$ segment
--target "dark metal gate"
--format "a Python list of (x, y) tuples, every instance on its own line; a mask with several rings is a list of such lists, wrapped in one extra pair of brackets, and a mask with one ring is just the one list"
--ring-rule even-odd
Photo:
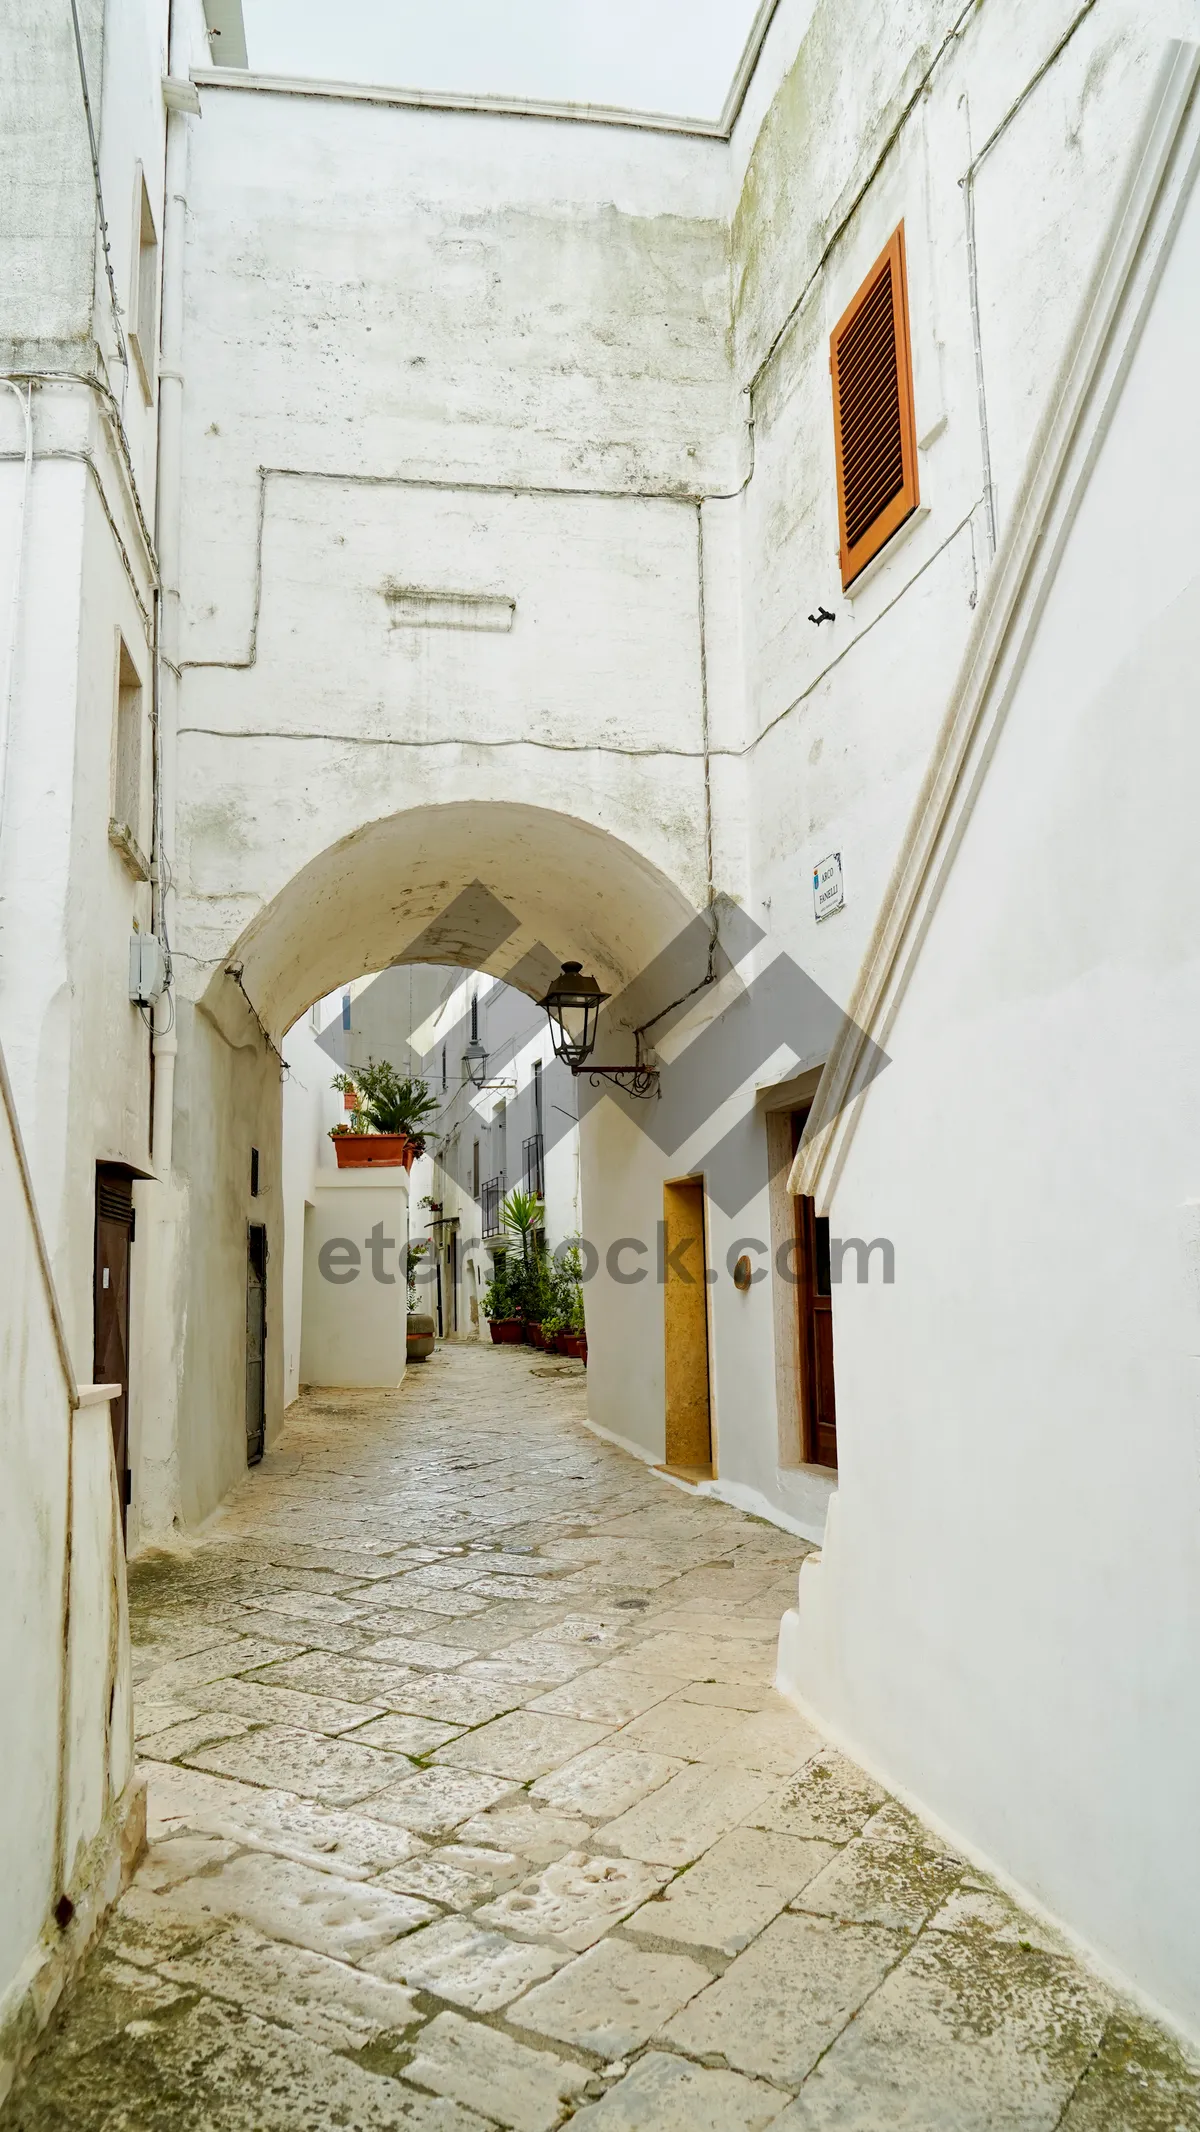
[(265, 1225), (249, 1224), (248, 1229), (246, 1315), (246, 1437), (248, 1465), (254, 1465), (262, 1459), (265, 1447), (266, 1398), (265, 1372), (266, 1352), (266, 1317), (267, 1235)]
[(96, 1383), (120, 1384), (121, 1394), (110, 1405), (115, 1462), (123, 1533), (129, 1496), (128, 1415), (130, 1298), (130, 1249), (135, 1231), (131, 1177), (112, 1165), (97, 1165), (94, 1282), (94, 1344), (93, 1377)]

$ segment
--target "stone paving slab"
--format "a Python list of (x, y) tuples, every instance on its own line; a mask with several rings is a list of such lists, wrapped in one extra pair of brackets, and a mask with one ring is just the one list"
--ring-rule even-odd
[(360, 1725), (354, 1736), (357, 1741), (410, 1757), (423, 1757), (461, 1735), (462, 1727), (445, 1722), (412, 1715), (389, 1712)]
[(384, 1716), (384, 1708), (282, 1687), (267, 1686), (263, 1682), (235, 1677), (201, 1685), (190, 1692), (198, 1710), (236, 1716), (252, 1724), (301, 1728), (335, 1737), (358, 1729), (367, 1721)]
[(289, 1945), (240, 1924), (211, 1935), (194, 1953), (162, 1963), (161, 1974), (173, 1982), (249, 2010), (334, 2050), (364, 2050), (384, 2036), (400, 2036), (420, 2019), (411, 1992), (299, 1945)]
[(671, 2054), (649, 2051), (603, 2100), (578, 2112), (571, 2122), (583, 2132), (754, 2132), (777, 2121), (784, 2098), (778, 2090), (726, 2071), (705, 2070)]
[(245, 1853), (173, 1890), (178, 1914), (240, 1919), (264, 1934), (343, 1961), (358, 1962), (375, 1955), (438, 1914), (433, 1905), (373, 1884), (346, 1880), (301, 1863), (266, 1853)]
[(550, 1981), (535, 1988), (509, 2009), (509, 2021), (517, 2027), (528, 2028), (610, 2060), (624, 2057), (649, 2040), (665, 2021), (710, 1984), (712, 1973), (688, 1956), (644, 1952), (612, 1937), (591, 1949)]
[(541, 1945), (522, 1943), (458, 1917), (445, 1919), (372, 1959), (371, 1966), (380, 1975), (397, 1978), (480, 2013), (491, 2013), (503, 2008), (541, 1979), (553, 1974), (565, 1957)]
[[(683, 1760), (620, 1745), (603, 1745), (576, 1757), (531, 1785), (530, 1796), (567, 1811), (601, 1820), (624, 1814), (686, 1767)], [(626, 1734), (612, 1736), (624, 1740)]]
[(439, 1765), (487, 1771), (525, 1782), (541, 1777), (596, 1745), (611, 1728), (563, 1716), (536, 1714), (526, 1710), (509, 1714), (470, 1732), (457, 1741), (438, 1750), (432, 1759)]
[(623, 1727), (618, 1745), (689, 1761), (709, 1760), (726, 1734), (737, 1731), (745, 1721), (745, 1713), (737, 1709), (702, 1706), (679, 1698), (674, 1693)]
[(216, 1808), (206, 1824), (246, 1846), (262, 1849), (341, 1877), (369, 1880), (425, 1852), (425, 1844), (410, 1831), (349, 1810), (332, 1809), (291, 1795), (262, 1791), (228, 1809)]
[(628, 1919), (628, 1929), (660, 1939), (713, 1948), (733, 1956), (746, 1947), (787, 1905), (818, 1878), (831, 1857), (838, 1855), (830, 1845), (739, 1827), (717, 1841), (693, 1866)]
[(662, 2029), (664, 2040), (695, 2056), (717, 2051), (735, 2069), (786, 2085), (799, 2086), (824, 2051), (907, 1951), (903, 1935), (832, 1920), (786, 1915), (775, 1920), (718, 1980)]
[(266, 1786), (283, 1787), (333, 1806), (351, 1805), (392, 1784), (413, 1765), (400, 1756), (297, 1728), (270, 1725), (186, 1754), (183, 1758), (195, 1768)]
[(806, 1838), (843, 1844), (856, 1837), (887, 1797), (880, 1787), (839, 1754), (828, 1750), (812, 1758), (784, 1787), (773, 1788), (769, 1801), (757, 1807), (746, 1818), (755, 1825)]
[[(298, 2126), (337, 2126), (339, 2132), (483, 2132), (487, 2122), (474, 2112), (359, 2068), (350, 2060), (249, 2013), (204, 1998), (177, 2019), (171, 2010), (128, 2025), (108, 2045), (80, 2057), (57, 2053), (52, 2067), (45, 2057), (23, 2089), (11, 2098), (0, 2120), (14, 2132), (298, 2132)], [(304, 2118), (297, 2119), (297, 2097), (303, 2097)]]
[(1200, 2073), (1172, 2042), (1079, 1967), (1062, 1935), (1028, 1917), (790, 1711), (771, 1687), (775, 1615), (792, 1600), (805, 1544), (708, 1498), (685, 1496), (583, 1429), (585, 1378), (535, 1377), (521, 1350), (444, 1347), (395, 1394), (313, 1394), (289, 1411), (287, 1432), (201, 1540), (130, 1566), (137, 1705), (153, 1845), (76, 1987), (54, 2017), (30, 2077), (0, 2110), (2, 2132), (398, 2132), (546, 2132), (567, 2118), (602, 2132), (734, 2132), (762, 2124), (845, 2132), (1200, 2132)]
[(625, 1725), (668, 1697), (672, 1691), (672, 1683), (666, 1677), (631, 1672), (616, 1659), (585, 1673), (539, 1698), (528, 1706), (532, 1710), (603, 1722), (611, 1726)]
[(371, 1796), (372, 1816), (432, 1837), (445, 1836), (469, 1819), (511, 1795), (514, 1788), (509, 1780), (488, 1774), (462, 1770), (426, 1769)]
[(679, 1867), (688, 1864), (759, 1805), (770, 1789), (769, 1782), (755, 1775), (697, 1764), (686, 1768), (636, 1806), (607, 1825), (604, 1840), (628, 1856)]
[(973, 1939), (941, 1935), (923, 1940), (863, 2006), (856, 2019), (835, 2041), (792, 2108), (778, 2121), (782, 2132), (868, 2131), (881, 2123), (928, 2132), (1052, 2132), (1102, 2038), (1105, 2008), (1070, 1967), (1036, 1950), (977, 1944)]
[(861, 1923), (884, 1925), (916, 1932), (955, 1889), (964, 1869), (964, 1860), (941, 1849), (913, 1818), (887, 1806), (802, 1890), (795, 1907)]
[(378, 1884), (457, 1910), (468, 1909), (506, 1892), (527, 1877), (527, 1861), (514, 1853), (461, 1843), (428, 1850), (380, 1875)]
[(216, 1746), (246, 1734), (251, 1728), (243, 1718), (215, 1713), (205, 1713), (192, 1716), (162, 1728), (157, 1727), (139, 1741), (139, 1752), (147, 1761), (154, 1762), (187, 1758), (210, 1746)]
[(436, 2017), (423, 2032), (418, 2050), (406, 2068), (407, 2079), (476, 2109), (516, 2132), (551, 2132), (564, 2115), (564, 2108), (585, 2090), (590, 2079), (587, 2068), (548, 2052), (530, 2049), (498, 2031), (447, 2012)]
[(665, 1870), (626, 1860), (574, 1852), (544, 1869), (537, 1878), (489, 1903), (477, 1913), (481, 1918), (518, 1934), (549, 1935), (577, 1953), (586, 1950), (655, 1892), (666, 1875)]
[(592, 1826), (586, 1820), (524, 1802), (494, 1808), (465, 1822), (459, 1831), (460, 1840), (511, 1849), (537, 1865), (548, 1864), (589, 1840)]

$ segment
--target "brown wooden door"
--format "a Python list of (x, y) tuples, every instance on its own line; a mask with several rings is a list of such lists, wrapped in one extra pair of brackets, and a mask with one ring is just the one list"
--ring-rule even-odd
[(708, 1353), (708, 1291), (705, 1237), (704, 1182), (700, 1177), (664, 1184), (663, 1260), (664, 1268), (665, 1400), (665, 1462), (667, 1469), (696, 1477), (713, 1473), (712, 1433)]
[[(797, 1298), (800, 1315), (801, 1381), (804, 1458), (806, 1462), (837, 1469), (837, 1446), (829, 1224), (827, 1218), (816, 1215), (813, 1199), (801, 1195), (796, 1197), (797, 1269), (799, 1276)], [(798, 1113), (794, 1120), (794, 1146), (798, 1146), (807, 1113)]]
[(123, 1531), (129, 1495), (128, 1422), (130, 1290), (130, 1252), (134, 1231), (131, 1178), (109, 1165), (96, 1166), (96, 1221), (95, 1228), (93, 1381), (121, 1385), (121, 1395), (111, 1403), (114, 1455)]
[(265, 1397), (267, 1238), (265, 1225), (250, 1224), (248, 1229), (246, 1335), (246, 1437), (248, 1466), (256, 1464), (263, 1458), (265, 1446), (266, 1401)]

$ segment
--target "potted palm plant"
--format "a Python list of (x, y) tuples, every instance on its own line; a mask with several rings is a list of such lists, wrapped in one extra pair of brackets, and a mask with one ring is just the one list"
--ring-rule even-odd
[(545, 1215), (544, 1204), (539, 1194), (515, 1188), (502, 1203), (501, 1218), (504, 1229), (520, 1243), (520, 1255), (512, 1254), (514, 1262), (510, 1276), (513, 1300), (519, 1312), (526, 1341), (536, 1347), (543, 1347), (542, 1321), (551, 1307), (547, 1258), (543, 1237)]
[(440, 1107), (424, 1081), (400, 1075), (390, 1062), (370, 1060), (352, 1075), (338, 1073), (331, 1084), (333, 1088), (356, 1099), (350, 1125), (335, 1126), (331, 1133), (339, 1168), (366, 1166), (401, 1166), (409, 1172), (415, 1159), (426, 1150), (425, 1121)]

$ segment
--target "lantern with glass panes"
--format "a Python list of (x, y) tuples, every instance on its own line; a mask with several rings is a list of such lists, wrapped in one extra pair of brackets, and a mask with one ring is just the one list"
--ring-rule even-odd
[(470, 1037), (462, 1056), (463, 1079), (479, 1090), (485, 1086), (487, 1074), (487, 1053), (479, 1037), (478, 1018), (478, 994), (473, 994), (471, 999), (470, 1022)]
[(580, 962), (564, 962), (559, 976), (551, 985), (541, 1003), (547, 1013), (554, 1053), (576, 1076), (585, 1071), (594, 1085), (605, 1079), (615, 1081), (634, 1096), (648, 1096), (657, 1088), (658, 1071), (645, 1066), (640, 1059), (632, 1066), (593, 1066), (589, 1062), (596, 1043), (600, 1010), (608, 998), (592, 975), (583, 972)]

